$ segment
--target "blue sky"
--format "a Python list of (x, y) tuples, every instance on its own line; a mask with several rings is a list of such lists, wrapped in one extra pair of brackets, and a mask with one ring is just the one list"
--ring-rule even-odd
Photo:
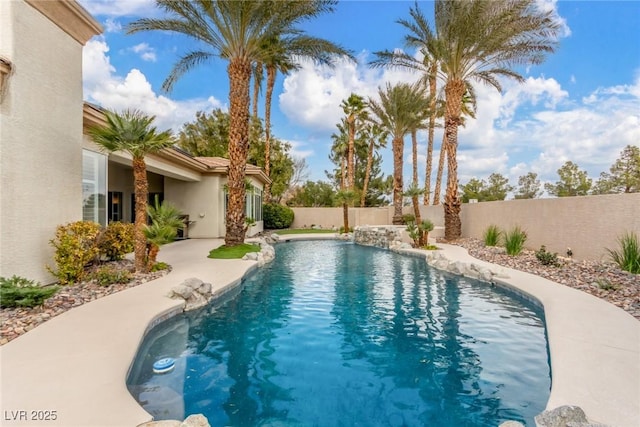
[[(602, 171), (606, 171), (626, 145), (640, 145), (640, 1), (569, 1), (539, 0), (540, 6), (553, 11), (562, 28), (559, 48), (541, 65), (522, 70), (526, 83), (504, 81), (502, 94), (489, 87), (477, 86), (478, 114), (459, 133), (459, 176), (462, 184), (473, 177), (484, 178), (495, 172), (506, 175), (515, 186), (518, 177), (532, 171), (537, 173), (543, 182), (558, 180), (556, 170), (567, 160), (573, 160), (595, 180)], [(332, 134), (342, 114), (338, 104), (352, 92), (373, 97), (386, 82), (411, 81), (417, 76), (405, 71), (368, 69), (367, 64), (378, 50), (401, 48), (405, 30), (394, 21), (407, 16), (413, 1), (340, 1), (335, 12), (307, 24), (304, 28), (311, 34), (339, 43), (357, 56), (358, 63), (341, 62), (333, 70), (305, 62), (298, 71), (277, 79), (272, 110), (273, 135), (293, 144), (294, 155), (305, 158), (309, 166), (309, 179), (325, 179), (324, 170), (332, 168), (328, 158)], [(104, 26), (105, 32), (89, 41), (84, 49), (84, 95), (87, 100), (111, 109), (137, 108), (156, 116), (158, 127), (178, 131), (183, 123), (194, 119), (196, 111), (228, 106), (228, 84), (225, 61), (217, 60), (186, 74), (169, 94), (161, 92), (161, 84), (180, 55), (189, 49), (190, 40), (171, 34), (154, 32), (125, 35), (123, 29), (127, 23), (138, 18), (159, 15), (153, 0), (80, 0), (81, 4)], [(424, 133), (420, 138), (420, 172), (424, 180), (426, 137)], [(406, 138), (405, 179), (410, 177), (410, 140)], [(388, 150), (384, 155), (383, 171), (392, 173), (392, 160)], [(433, 2), (422, 1), (418, 4), (428, 17), (432, 16)], [(438, 155), (441, 131), (437, 131), (434, 156)]]

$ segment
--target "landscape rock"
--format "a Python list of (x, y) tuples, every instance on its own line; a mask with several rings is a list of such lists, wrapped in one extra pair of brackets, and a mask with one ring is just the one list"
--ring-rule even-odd
[(207, 419), (204, 415), (200, 414), (193, 414), (186, 418), (179, 427), (211, 427)]
[(182, 284), (180, 285), (175, 286), (171, 289), (169, 297), (172, 298), (181, 298), (186, 300), (191, 297), (194, 291), (194, 289), (188, 286)]
[(184, 311), (190, 311), (207, 305), (210, 301), (212, 297), (212, 285), (209, 283), (205, 283), (201, 280), (197, 278), (190, 278), (185, 280), (180, 284), (173, 287), (169, 293), (168, 297), (175, 299), (181, 299), (185, 301)]
[(535, 422), (538, 427), (567, 427), (571, 424), (574, 427), (583, 426), (589, 423), (584, 412), (580, 407), (565, 405), (551, 410), (545, 411), (535, 417)]

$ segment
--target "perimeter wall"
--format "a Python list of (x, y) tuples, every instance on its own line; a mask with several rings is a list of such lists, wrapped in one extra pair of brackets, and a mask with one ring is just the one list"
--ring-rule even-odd
[[(487, 202), (471, 204), (463, 204), (461, 215), (463, 237), (481, 238), (487, 226), (494, 224), (504, 230), (518, 225), (527, 232), (528, 238), (526, 245), (528, 249), (537, 249), (544, 244), (548, 250), (564, 256), (568, 248), (572, 249), (574, 259), (600, 259), (607, 258), (606, 248), (618, 248), (617, 238), (625, 232), (633, 230), (640, 238), (640, 193), (624, 194)], [(309, 227), (313, 225), (325, 228), (340, 227), (343, 223), (343, 208), (294, 208), (295, 218), (291, 228)], [(379, 208), (349, 208), (349, 223), (351, 227), (361, 225), (384, 225), (391, 224), (393, 206)], [(442, 206), (421, 206), (421, 216), (429, 219), (438, 227), (444, 226), (444, 215)], [(413, 211), (411, 207), (406, 207), (402, 210), (408, 214)], [(434, 235), (442, 235), (441, 228), (436, 228)]]

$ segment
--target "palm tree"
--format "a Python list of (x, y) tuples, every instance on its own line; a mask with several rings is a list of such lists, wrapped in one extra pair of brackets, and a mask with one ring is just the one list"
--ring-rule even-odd
[(345, 115), (345, 123), (347, 127), (348, 137), (347, 160), (347, 187), (353, 191), (355, 184), (355, 146), (356, 132), (360, 130), (367, 118), (367, 114), (366, 105), (363, 97), (352, 92), (347, 99), (342, 101), (341, 106)]
[[(426, 47), (422, 45), (419, 38), (409, 35), (405, 37), (405, 43), (407, 47), (414, 47), (419, 49), (422, 59), (411, 56), (403, 52), (395, 51), (383, 51), (375, 52), (377, 59), (369, 64), (374, 67), (383, 67), (400, 68), (421, 73), (420, 81), (428, 86), (429, 90), (428, 101), (428, 110), (426, 111), (428, 118), (428, 138), (426, 160), (425, 182), (424, 195), (424, 206), (429, 204), (432, 167), (435, 123), (437, 114), (436, 106), (437, 96), (437, 78), (438, 64), (436, 59), (431, 55)], [(406, 27), (411, 31), (419, 34), (423, 33), (422, 26), (428, 26), (427, 20), (411, 23), (402, 19), (397, 22)]]
[[(435, 0), (435, 33), (427, 24), (419, 34), (409, 29), (439, 64), (438, 73), (444, 83), (445, 103), (445, 147), (448, 167), (446, 196), (444, 201), (445, 219), (445, 239), (452, 240), (461, 236), (460, 201), (458, 193), (457, 156), (458, 128), (461, 124), (463, 96), (469, 90), (471, 81), (481, 82), (502, 90), (498, 77), (513, 78), (521, 82), (525, 79), (511, 67), (518, 65), (538, 64), (543, 61), (546, 53), (553, 52), (557, 41), (558, 23), (552, 19), (551, 13), (540, 10), (533, 0), (495, 0), (491, 1), (479, 0), (457, 1)], [(427, 22), (417, 4), (409, 10), (414, 22)]]
[(144, 229), (144, 233), (148, 243), (147, 269), (151, 270), (154, 265), (155, 265), (160, 246), (175, 241), (178, 230), (184, 228), (184, 223), (182, 219), (180, 210), (172, 204), (165, 201), (160, 203), (157, 194), (154, 200), (154, 204), (147, 205), (147, 213), (151, 221), (151, 225), (146, 225)]
[[(262, 62), (266, 69), (267, 77), (267, 83), (265, 97), (265, 173), (270, 177), (270, 141), (271, 137), (270, 130), (271, 123), (270, 118), (271, 114), (272, 96), (277, 74), (279, 72), (286, 74), (299, 68), (298, 61), (302, 59), (310, 60), (322, 65), (333, 66), (337, 57), (346, 57), (354, 59), (351, 53), (339, 46), (326, 40), (300, 34), (290, 37), (277, 37), (268, 41), (263, 47), (263, 55)], [(292, 2), (275, 2), (276, 7), (292, 8)], [(266, 201), (270, 198), (270, 184), (266, 183), (264, 191)]]
[(421, 119), (419, 112), (424, 105), (424, 87), (418, 83), (412, 85), (405, 83), (401, 83), (394, 86), (388, 83), (385, 90), (379, 89), (378, 93), (380, 98), (379, 102), (369, 98), (369, 105), (373, 118), (378, 125), (387, 130), (392, 137), (392, 147), (394, 162), (394, 175), (393, 198), (394, 207), (393, 224), (402, 224), (403, 166), (404, 136), (416, 126), (416, 122)]
[(258, 118), (258, 106), (259, 96), (264, 76), (263, 69), (263, 65), (261, 61), (256, 61), (252, 67), (252, 75), (254, 80), (253, 93), (253, 117)]
[[(440, 200), (442, 177), (446, 152), (446, 135), (444, 132), (439, 155), (439, 160), (433, 199), (433, 205), (440, 205)], [(466, 123), (466, 116), (475, 119), (477, 107), (475, 96), (472, 91), (472, 86), (469, 91), (463, 96), (463, 102), (461, 116), (461, 125), (464, 127)], [(437, 110), (437, 114), (440, 118), (444, 113), (445, 106), (443, 102), (440, 102), (441, 106)]]
[(94, 142), (109, 152), (122, 151), (129, 153), (132, 157), (132, 162), (135, 193), (135, 239), (134, 250), (136, 271), (141, 272), (146, 271), (147, 266), (145, 262), (146, 250), (146, 240), (144, 232), (146, 224), (146, 212), (148, 196), (148, 185), (146, 169), (145, 156), (173, 145), (174, 141), (169, 131), (157, 133), (157, 129), (151, 125), (156, 117), (145, 115), (138, 111), (127, 110), (122, 113), (118, 113), (110, 111), (105, 111), (106, 125), (89, 129), (89, 134)]
[(369, 141), (367, 161), (360, 202), (360, 207), (364, 207), (371, 174), (371, 170), (373, 166), (374, 152), (378, 149), (386, 146), (386, 141), (388, 136), (388, 132), (375, 123), (369, 121), (363, 129), (363, 134)]
[(157, 30), (182, 34), (196, 41), (194, 49), (180, 58), (163, 84), (163, 89), (169, 91), (182, 76), (196, 66), (219, 57), (228, 61), (227, 70), (230, 82), (229, 103), (230, 118), (228, 184), (228, 207), (226, 215), (225, 245), (232, 246), (243, 243), (245, 234), (245, 177), (249, 140), (250, 83), (253, 63), (264, 59), (264, 46), (270, 41), (279, 37), (300, 36), (303, 32), (296, 26), (302, 21), (333, 10), (334, 0), (318, 0), (306, 2), (288, 2), (289, 7), (278, 7), (276, 2), (224, 0), (215, 1), (205, 0), (155, 0), (166, 16), (162, 18), (145, 18), (129, 23), (127, 33)]

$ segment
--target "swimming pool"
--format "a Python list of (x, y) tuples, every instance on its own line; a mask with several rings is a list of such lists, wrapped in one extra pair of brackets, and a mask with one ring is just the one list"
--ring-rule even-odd
[[(307, 241), (276, 245), (277, 260), (248, 277), (240, 294), (217, 305), (170, 319), (150, 331), (141, 346), (127, 381), (132, 394), (155, 419), (181, 419), (193, 413), (204, 413), (212, 425), (252, 426), (256, 425), (343, 426), (363, 425), (494, 426), (509, 418), (534, 426), (533, 417), (544, 409), (550, 390), (550, 373), (542, 310), (502, 289), (483, 283), (442, 273), (426, 266), (423, 259), (399, 255), (387, 251), (336, 241)], [(152, 363), (165, 356), (177, 359), (173, 371), (163, 374), (153, 374)]]

